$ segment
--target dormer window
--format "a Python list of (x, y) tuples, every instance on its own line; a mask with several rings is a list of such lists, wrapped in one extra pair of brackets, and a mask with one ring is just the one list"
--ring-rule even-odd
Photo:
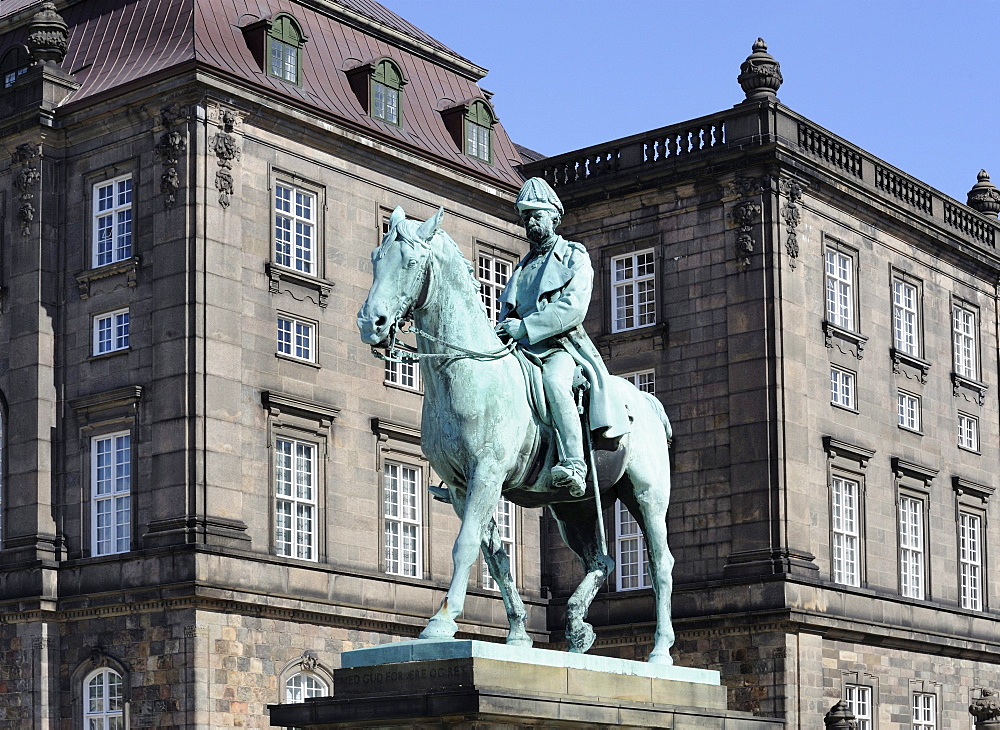
[(8, 51), (0, 61), (0, 78), (2, 78), (2, 88), (7, 89), (14, 85), (18, 78), (26, 73), (33, 61), (23, 46), (15, 46)]
[(298, 22), (290, 14), (280, 13), (272, 18), (254, 23), (243, 28), (244, 35), (252, 53), (260, 68), (269, 75), (299, 85), (302, 80), (301, 52), (308, 38), (303, 32)]
[(377, 61), (358, 65), (346, 71), (351, 87), (365, 111), (371, 117), (397, 126), (401, 125), (402, 95), (402, 88), (407, 82), (397, 64), (389, 58), (383, 58)]
[(441, 111), (446, 126), (466, 156), (472, 157), (487, 163), (492, 163), (492, 129), (498, 120), (491, 107), (485, 100), (475, 99)]

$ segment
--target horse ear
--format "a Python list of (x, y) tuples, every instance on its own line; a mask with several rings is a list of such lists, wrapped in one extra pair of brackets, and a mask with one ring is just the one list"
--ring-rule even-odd
[(443, 218), (444, 212), (443, 207), (440, 207), (436, 214), (421, 224), (418, 229), (418, 238), (423, 242), (428, 243), (435, 233), (440, 229), (440, 225)]
[(404, 210), (401, 206), (397, 206), (392, 213), (389, 220), (389, 227), (390, 229), (394, 228), (406, 218)]

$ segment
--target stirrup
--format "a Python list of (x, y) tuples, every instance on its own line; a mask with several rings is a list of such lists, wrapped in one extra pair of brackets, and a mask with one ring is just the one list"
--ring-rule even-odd
[(582, 469), (572, 464), (561, 463), (552, 467), (550, 471), (554, 486), (558, 488), (567, 488), (571, 496), (576, 497), (580, 497), (584, 495), (586, 490), (585, 477), (585, 472), (581, 473)]

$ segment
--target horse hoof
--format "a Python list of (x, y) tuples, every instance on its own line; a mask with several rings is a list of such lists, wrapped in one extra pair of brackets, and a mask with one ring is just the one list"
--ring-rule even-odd
[(454, 620), (436, 617), (433, 617), (422, 632), (420, 633), (418, 638), (423, 639), (452, 639), (457, 631), (457, 625)]
[(517, 636), (509, 635), (506, 640), (506, 644), (509, 646), (531, 648), (533, 645), (533, 640), (529, 637), (525, 635), (519, 635)]
[(591, 647), (595, 641), (596, 635), (591, 625), (585, 622), (581, 622), (576, 626), (567, 627), (566, 636), (570, 653), (586, 653)]
[(649, 657), (648, 663), (662, 665), (673, 665), (672, 657), (670, 656), (669, 652), (658, 653), (654, 651)]

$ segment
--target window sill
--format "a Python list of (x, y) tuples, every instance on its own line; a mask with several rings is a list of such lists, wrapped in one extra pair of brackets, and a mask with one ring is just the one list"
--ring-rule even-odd
[(401, 391), (418, 395), (423, 395), (422, 389), (417, 388), (413, 388), (398, 384), (387, 381), (382, 381), (386, 388), (390, 388)]
[(965, 452), (975, 454), (973, 455), (981, 456), (982, 454), (981, 450), (977, 449), (974, 449), (960, 445), (958, 445), (958, 449)]
[(840, 410), (855, 414), (859, 414), (859, 410), (855, 408), (831, 402), (830, 405)]
[(275, 353), (275, 357), (281, 360), (303, 365), (318, 369), (321, 367), (318, 363), (311, 361), (280, 353)]
[(327, 307), (330, 294), (334, 285), (331, 281), (299, 272), (279, 266), (269, 261), (265, 265), (265, 272), (269, 281), (269, 292), (278, 294), (281, 290), (281, 283), (294, 284), (317, 293), (317, 298), (314, 302), (323, 309)]
[(898, 424), (896, 425), (900, 430), (908, 432), (918, 436), (922, 436), (925, 434), (920, 430), (911, 428)]
[(840, 350), (846, 354), (853, 354), (858, 360), (863, 359), (863, 354), (865, 345), (868, 341), (868, 337), (842, 328), (828, 321), (824, 320), (822, 325), (826, 347), (831, 348), (835, 347), (835, 340), (846, 343), (849, 347), (854, 346), (854, 353), (848, 353), (842, 349), (837, 345)]
[(127, 353), (131, 351), (131, 348), (123, 348), (111, 351), (104, 353), (92, 355), (87, 358), (88, 362), (103, 360)]
[(138, 256), (133, 257), (102, 266), (89, 269), (79, 273), (75, 276), (78, 286), (81, 299), (86, 299), (90, 297), (90, 285), (94, 281), (120, 274), (127, 274), (127, 286), (133, 288), (137, 285), (137, 272), (141, 262)]
[(931, 363), (920, 358), (906, 353), (894, 348), (890, 348), (890, 355), (893, 365), (893, 372), (897, 374), (903, 374), (910, 378), (910, 374), (902, 369), (902, 365), (917, 371), (917, 376), (920, 383), (925, 384)]
[[(973, 397), (978, 405), (984, 405), (986, 392), (989, 388), (986, 384), (960, 375), (952, 371), (953, 395), (956, 397), (963, 395), (965, 391), (971, 391)], [(969, 396), (966, 396), (967, 401)]]

